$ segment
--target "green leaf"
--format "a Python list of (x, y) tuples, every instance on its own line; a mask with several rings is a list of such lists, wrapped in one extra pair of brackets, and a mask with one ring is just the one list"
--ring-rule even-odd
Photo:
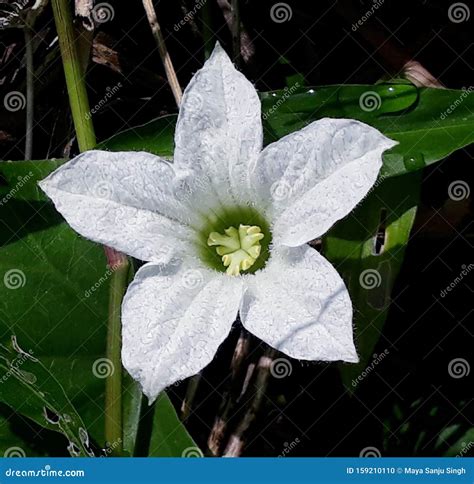
[(285, 90), (261, 94), (262, 102), (262, 110), (267, 143), (279, 138), (303, 127), (311, 122), (324, 117), (351, 118), (360, 120), (373, 126), (392, 139), (397, 140), (400, 144), (384, 154), (384, 165), (381, 172), (382, 177), (394, 176), (417, 170), (446, 157), (453, 152), (474, 142), (474, 100), (468, 91), (426, 88), (418, 88), (412, 85), (392, 83), (386, 84), (349, 86), (341, 85), (307, 88), (303, 92), (291, 93)]
[(0, 381), (0, 400), (22, 413), (44, 427), (64, 433), (69, 442), (68, 449), (72, 456), (82, 456), (93, 455), (89, 448), (89, 437), (83, 422), (58, 381), (34, 354), (34, 350), (25, 351), (19, 347), (16, 338), (12, 336), (10, 345), (0, 344), (0, 368), (2, 372), (2, 377)]
[[(392, 289), (401, 266), (416, 212), (419, 196), (421, 173), (415, 172), (399, 177), (389, 178), (376, 187), (363, 202), (350, 214), (331, 229), (325, 237), (323, 247), (324, 254), (335, 266), (347, 285), (354, 307), (354, 321), (356, 346), (360, 357), (359, 364), (341, 366), (341, 372), (344, 383), (348, 389), (355, 389), (359, 383), (358, 378), (370, 360), (379, 358), (384, 356), (373, 355), (373, 351), (382, 331), (389, 307)], [(383, 245), (382, 251), (377, 250), (378, 245)]]
[(180, 421), (171, 403), (163, 392), (157, 400), (155, 404), (155, 410), (150, 444), (149, 457), (202, 457), (202, 452), (187, 432), (183, 425)]
[(46, 452), (42, 449), (38, 449), (25, 439), (25, 435), (21, 435), (21, 430), (25, 431), (29, 437), (32, 429), (28, 422), (24, 426), (26, 429), (18, 429), (18, 419), (12, 413), (11, 409), (5, 406), (5, 411), (0, 414), (0, 457), (21, 457), (25, 456), (28, 457), (45, 456)]
[(167, 115), (155, 119), (145, 124), (125, 130), (98, 144), (97, 149), (106, 149), (112, 151), (145, 151), (167, 158), (172, 157), (174, 149), (174, 133), (177, 115)]
[(123, 420), (123, 449), (125, 453), (131, 456), (135, 455), (137, 442), (139, 425), (142, 417), (143, 397), (140, 387), (128, 374), (125, 370), (122, 380), (122, 398)]
[[(0, 230), (0, 343), (6, 346), (10, 344), (11, 336), (15, 335), (21, 347), (32, 349), (34, 355), (54, 377), (38, 379), (39, 391), (59, 398), (57, 393), (61, 385), (72, 404), (89, 424), (87, 429), (98, 442), (103, 443), (102, 396), (105, 381), (94, 375), (93, 367), (96, 361), (104, 356), (107, 312), (107, 280), (106, 261), (101, 247), (83, 239), (71, 230), (38, 188), (36, 183), (59, 165), (60, 161), (48, 160), (33, 162), (4, 162), (0, 163)], [(3, 388), (1, 400), (13, 405), (17, 385)], [(23, 412), (27, 406), (15, 406), (16, 411)], [(34, 420), (45, 425), (45, 421), (37, 415)], [(93, 296), (88, 298), (88, 292), (93, 289)], [(31, 400), (25, 397), (25, 405)]]

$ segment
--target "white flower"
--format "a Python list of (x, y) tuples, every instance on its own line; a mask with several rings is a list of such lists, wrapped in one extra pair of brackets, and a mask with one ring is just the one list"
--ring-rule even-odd
[(125, 296), (122, 307), (123, 339), (122, 359), (126, 369), (142, 386), (144, 392), (152, 401), (168, 385), (197, 373), (211, 361), (239, 313), (243, 326), (271, 346), (296, 359), (358, 362), (352, 331), (352, 306), (345, 284), (330, 263), (306, 243), (322, 235), (337, 221), (349, 213), (366, 195), (376, 180), (383, 151), (397, 144), (372, 127), (352, 119), (322, 119), (262, 149), (261, 107), (256, 91), (250, 82), (236, 70), (222, 48), (218, 44), (211, 57), (192, 79), (184, 94), (176, 128), (174, 164), (144, 152), (124, 152), (88, 151), (67, 163), (39, 183), (72, 228), (86, 237), (148, 262), (138, 271)]

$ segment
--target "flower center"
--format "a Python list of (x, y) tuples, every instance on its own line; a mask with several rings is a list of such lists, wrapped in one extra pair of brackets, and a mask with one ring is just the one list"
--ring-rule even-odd
[(211, 232), (208, 238), (207, 245), (216, 247), (217, 254), (221, 256), (223, 265), (227, 267), (226, 274), (234, 276), (240, 275), (240, 271), (246, 271), (252, 266), (260, 255), (261, 251), (260, 241), (265, 237), (259, 226), (253, 225), (254, 226), (240, 224), (238, 229), (232, 226), (224, 230), (225, 235), (217, 232)]

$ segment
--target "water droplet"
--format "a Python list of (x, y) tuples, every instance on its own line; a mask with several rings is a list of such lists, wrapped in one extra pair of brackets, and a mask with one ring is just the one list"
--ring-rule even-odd
[(405, 156), (403, 162), (405, 167), (407, 171), (416, 171), (426, 166), (424, 157), (422, 153), (417, 153), (415, 154), (410, 154)]

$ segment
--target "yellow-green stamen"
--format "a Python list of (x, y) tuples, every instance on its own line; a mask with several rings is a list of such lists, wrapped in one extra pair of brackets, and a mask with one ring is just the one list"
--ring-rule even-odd
[(264, 235), (261, 231), (260, 227), (241, 224), (238, 229), (234, 227), (225, 228), (225, 235), (215, 232), (211, 232), (206, 243), (210, 246), (215, 246), (217, 254), (222, 257), (223, 266), (227, 267), (226, 274), (235, 276), (248, 269), (253, 265), (260, 254), (261, 250), (260, 240), (264, 239)]

